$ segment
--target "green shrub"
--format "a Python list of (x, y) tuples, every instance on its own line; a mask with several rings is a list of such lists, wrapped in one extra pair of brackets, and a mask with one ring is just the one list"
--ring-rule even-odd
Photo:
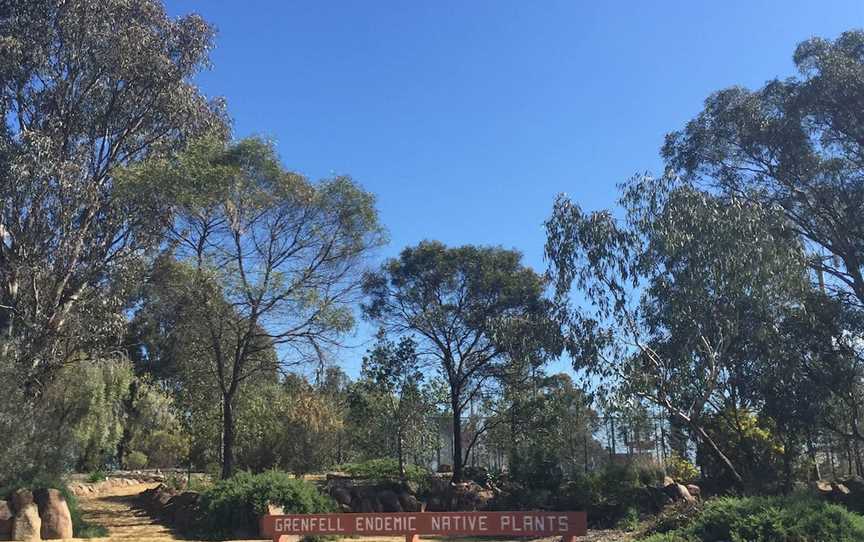
[(629, 532), (635, 531), (639, 527), (640, 519), (639, 510), (635, 507), (629, 507), (622, 518), (618, 522), (616, 526), (617, 529)]
[[(353, 477), (379, 481), (396, 481), (400, 479), (397, 459), (381, 458), (361, 462), (341, 464), (333, 469), (346, 473)], [(408, 464), (404, 464), (406, 479), (420, 485), (425, 485), (431, 473), (426, 469), (416, 465)]]
[(266, 513), (268, 503), (272, 503), (283, 507), (285, 513), (323, 513), (333, 511), (335, 507), (333, 501), (320, 493), (312, 484), (280, 471), (269, 471), (259, 474), (240, 472), (228, 479), (220, 481), (202, 493), (201, 509), (203, 517), (201, 524), (206, 530), (198, 534), (208, 537), (234, 537), (238, 535), (253, 536), (257, 535), (259, 518)]
[[(608, 465), (598, 471), (578, 476), (562, 485), (556, 493), (558, 501), (555, 507), (564, 510), (585, 510), (592, 525), (607, 527), (613, 526), (626, 517), (630, 509), (647, 512), (652, 510), (642, 509), (646, 503), (643, 479), (652, 478), (654, 475), (647, 475), (633, 464)], [(533, 503), (520, 503), (525, 508), (533, 508)]]
[(104, 471), (100, 469), (101, 470), (96, 470), (90, 473), (87, 478), (87, 482), (92, 483), (97, 483), (103, 481), (107, 479), (107, 475)]
[(849, 511), (841, 506), (830, 504), (805, 495), (786, 497), (749, 497), (745, 498), (725, 497), (708, 501), (701, 512), (689, 524), (666, 533), (657, 533), (643, 539), (644, 542), (826, 542), (854, 542), (864, 540), (864, 517)]
[(667, 473), (677, 482), (684, 484), (689, 484), (694, 482), (700, 475), (698, 468), (686, 459), (676, 455), (674, 455), (667, 460)]
[(146, 467), (149, 460), (146, 454), (142, 452), (138, 451), (133, 451), (126, 456), (125, 464), (126, 468), (134, 470), (138, 469), (142, 469)]

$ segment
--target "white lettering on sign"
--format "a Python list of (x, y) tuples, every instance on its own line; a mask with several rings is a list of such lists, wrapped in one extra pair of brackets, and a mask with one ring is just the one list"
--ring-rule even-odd
[(298, 532), (315, 531), (340, 532), (344, 531), (341, 518), (325, 517), (295, 518), (276, 518), (274, 521), (274, 530), (277, 532)]
[(355, 520), (355, 528), (357, 532), (416, 532), (416, 517), (412, 516), (374, 516), (372, 517), (357, 517)]
[(501, 515), (499, 522), (499, 526), (502, 531), (525, 532), (569, 532), (569, 523), (567, 515), (532, 515), (528, 514), (520, 517), (513, 515)]
[(431, 526), (433, 531), (446, 531), (467, 532), (488, 531), (488, 517), (484, 515), (473, 515), (469, 516), (457, 515), (442, 515), (431, 517)]

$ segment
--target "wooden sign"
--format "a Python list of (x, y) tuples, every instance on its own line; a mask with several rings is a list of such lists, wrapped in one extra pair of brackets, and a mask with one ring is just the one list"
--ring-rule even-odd
[(407, 542), (417, 542), (418, 535), (453, 536), (499, 536), (532, 537), (564, 536), (567, 542), (575, 542), (575, 537), (587, 534), (587, 518), (584, 512), (539, 512), (432, 512), (410, 513), (353, 513), (331, 514), (264, 515), (261, 519), (261, 534), (279, 542), (280, 536), (293, 535), (397, 536), (404, 535)]

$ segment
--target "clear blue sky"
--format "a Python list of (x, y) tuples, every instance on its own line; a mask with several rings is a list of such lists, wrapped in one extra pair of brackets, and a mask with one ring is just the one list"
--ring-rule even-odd
[[(314, 178), (348, 173), (378, 197), (379, 210), (393, 240), (381, 258), (428, 237), (450, 244), (494, 244), (523, 251), (527, 264), (543, 271), (543, 222), (550, 213), (554, 195), (565, 191), (589, 210), (613, 205), (616, 184), (637, 172), (661, 170), (658, 152), (665, 133), (679, 127), (698, 112), (708, 93), (731, 85), (758, 86), (769, 79), (793, 74), (792, 54), (796, 43), (813, 35), (833, 38), (846, 29), (864, 27), (864, 1), (739, 0), (735, 1), (519, 1), (437, 0), (291, 1), (167, 0), (172, 16), (196, 11), (219, 29), (212, 69), (198, 79), (206, 94), (227, 97), (237, 136), (257, 134), (274, 138), (286, 166)], [(342, 353), (342, 366), (355, 376), (364, 347)], [(369, 330), (363, 327), (353, 342), (362, 344)]]

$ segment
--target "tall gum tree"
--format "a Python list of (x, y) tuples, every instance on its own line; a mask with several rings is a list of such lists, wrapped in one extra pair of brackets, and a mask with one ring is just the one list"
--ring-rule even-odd
[(720, 198), (673, 179), (638, 176), (624, 185), (620, 203), (626, 216), (617, 220), (610, 211), (586, 213), (564, 196), (559, 196), (548, 224), (546, 252), (555, 289), (574, 367), (591, 375), (609, 397), (635, 395), (657, 404), (683, 425), (724, 465), (739, 486), (744, 480), (723, 450), (724, 443), (718, 442), (705, 430), (705, 414), (748, 405), (747, 386), (762, 360), (761, 340), (796, 302), (805, 286), (804, 256), (800, 244), (777, 212), (738, 198)]
[(38, 388), (63, 364), (82, 357), (81, 353), (115, 348), (125, 322), (122, 313), (130, 275), (138, 269), (146, 253), (160, 242), (170, 219), (170, 207), (163, 205), (151, 185), (135, 186), (123, 183), (115, 174), (123, 167), (182, 147), (190, 137), (209, 131), (226, 131), (220, 103), (208, 101), (190, 81), (207, 63), (214, 30), (197, 15), (169, 19), (161, 2), (112, 0), (9, 0), (0, 4), (0, 131), (0, 353), (17, 360), (17, 373), (28, 388)]
[(176, 218), (170, 230), (170, 249), (175, 257), (192, 271), (194, 285), (189, 316), (204, 325), (198, 345), (222, 396), (222, 477), (229, 477), (234, 469), (235, 418), (234, 403), (242, 382), (263, 371), (275, 371), (319, 357), (340, 345), (340, 337), (354, 326), (353, 307), (359, 302), (361, 280), (367, 257), (387, 240), (378, 219), (374, 197), (345, 176), (314, 183), (283, 168), (270, 144), (255, 138), (227, 144), (212, 136), (195, 142), (183, 153), (165, 160), (151, 161), (127, 173), (134, 177), (157, 178), (176, 205)]
[(387, 333), (412, 336), (417, 344), (417, 353), (434, 364), (447, 384), (453, 423), (453, 480), (462, 479), (462, 468), (471, 450), (472, 442), (465, 447), (462, 432), (464, 411), (499, 375), (503, 364), (515, 356), (543, 357), (556, 350), (557, 326), (550, 325), (549, 316), (550, 304), (543, 296), (546, 284), (544, 278), (522, 264), (519, 252), (493, 247), (464, 246), (449, 248), (439, 242), (424, 241), (416, 246), (405, 248), (398, 257), (385, 262), (378, 272), (368, 274), (363, 283), (367, 299), (363, 309), (367, 317), (377, 322)]

